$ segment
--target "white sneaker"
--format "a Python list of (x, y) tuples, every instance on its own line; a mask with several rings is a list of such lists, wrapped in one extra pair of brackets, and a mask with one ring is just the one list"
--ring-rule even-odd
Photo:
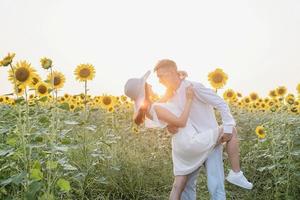
[(249, 190), (253, 188), (253, 184), (247, 180), (245, 176), (244, 176), (242, 171), (238, 172), (237, 173), (232, 170), (231, 169), (227, 177), (226, 178), (227, 181), (240, 187), (247, 189), (249, 189)]

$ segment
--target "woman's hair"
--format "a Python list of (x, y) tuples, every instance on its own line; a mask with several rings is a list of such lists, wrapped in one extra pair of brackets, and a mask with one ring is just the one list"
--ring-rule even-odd
[(142, 124), (145, 120), (146, 115), (148, 110), (148, 108), (151, 104), (150, 96), (148, 90), (146, 83), (145, 85), (145, 99), (143, 104), (141, 108), (139, 109), (137, 114), (134, 119), (134, 122), (138, 125)]
[(180, 79), (186, 79), (184, 78), (188, 77), (188, 75), (186, 71), (178, 70), (177, 72), (179, 75)]

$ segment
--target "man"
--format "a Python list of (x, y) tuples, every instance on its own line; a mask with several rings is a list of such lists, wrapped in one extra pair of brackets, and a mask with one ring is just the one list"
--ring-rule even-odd
[[(248, 189), (252, 189), (252, 184), (243, 176), (243, 172), (240, 171), (238, 145), (237, 135), (235, 125), (235, 121), (232, 116), (229, 108), (225, 101), (216, 94), (213, 90), (206, 88), (201, 84), (196, 82), (191, 82), (180, 77), (185, 74), (178, 73), (176, 64), (173, 60), (165, 59), (158, 62), (154, 69), (161, 84), (167, 88), (166, 100), (177, 105), (182, 109), (185, 104), (185, 88), (189, 86), (192, 83), (194, 88), (195, 96), (189, 117), (195, 129), (199, 132), (218, 127), (213, 107), (220, 111), (222, 119), (223, 133), (219, 139), (219, 143), (227, 142), (227, 150), (230, 155), (229, 158), (233, 171), (232, 169), (226, 179), (232, 183)], [(222, 154), (223, 148), (222, 144), (218, 144), (205, 162), (208, 189), (212, 200), (221, 200), (226, 198), (224, 183), (224, 174)], [(200, 169), (200, 168), (188, 175), (187, 183), (181, 196), (181, 200), (196, 200), (196, 187), (197, 179)], [(173, 134), (177, 133), (178, 128), (173, 126), (168, 126), (168, 131)]]

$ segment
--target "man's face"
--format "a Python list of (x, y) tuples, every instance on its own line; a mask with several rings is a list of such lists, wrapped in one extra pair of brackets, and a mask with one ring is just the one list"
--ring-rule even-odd
[(157, 76), (159, 80), (159, 82), (167, 88), (173, 87), (172, 86), (174, 82), (174, 77), (175, 77), (177, 73), (174, 71), (177, 71), (169, 68), (159, 68), (157, 71)]

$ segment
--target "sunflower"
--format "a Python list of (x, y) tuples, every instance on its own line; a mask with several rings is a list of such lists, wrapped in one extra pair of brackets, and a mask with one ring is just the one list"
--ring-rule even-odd
[(250, 96), (249, 94), (251, 101), (255, 101), (254, 102), (258, 100), (259, 98), (258, 94), (254, 92), (252, 92), (251, 94), (250, 92)]
[(229, 100), (230, 101), (235, 99), (236, 97), (236, 93), (231, 89), (227, 89), (223, 94), (223, 96), (225, 100)]
[(252, 107), (252, 110), (256, 110), (259, 105), (255, 104), (256, 103), (251, 103), (250, 106), (251, 109)]
[(2, 96), (0, 96), (0, 104), (3, 103), (5, 103), (5, 98)]
[(289, 94), (285, 97), (285, 101), (289, 104), (291, 105), (294, 104), (295, 100), (295, 98), (293, 94)]
[(31, 64), (26, 62), (27, 61), (21, 61), (17, 63), (15, 68), (13, 71), (12, 68), (9, 72), (9, 80), (14, 84), (15, 84), (14, 80), (16, 80), (16, 84), (19, 85), (23, 84), (21, 85), (27, 86), (32, 80), (33, 73), (35, 73), (35, 71), (31, 66)]
[(0, 66), (7, 66), (11, 64), (13, 59), (15, 55), (15, 53), (10, 53), (12, 54), (8, 53), (9, 54), (0, 61)]
[(276, 98), (277, 97), (277, 93), (276, 90), (272, 90), (269, 92), (269, 96), (272, 98)]
[(249, 104), (251, 100), (250, 99), (249, 97), (244, 97), (242, 101), (246, 104)]
[(70, 97), (71, 98), (72, 97), (68, 94), (66, 93), (65, 92), (64, 97), (67, 101)]
[(260, 105), (261, 110), (264, 111), (268, 109), (268, 105), (266, 103), (262, 102)]
[(74, 103), (69, 103), (69, 107), (70, 111), (74, 111), (77, 107), (78, 106)]
[(24, 94), (25, 90), (26, 87), (24, 85), (20, 85), (16, 87), (18, 88), (15, 89), (15, 93), (19, 96), (22, 96)]
[(138, 134), (139, 132), (139, 131), (138, 127), (134, 126), (132, 129), (133, 133)]
[(223, 87), (226, 83), (228, 78), (227, 74), (224, 73), (222, 69), (218, 68), (214, 71), (209, 73), (208, 75), (208, 79), (213, 88), (218, 89)]
[(267, 97), (266, 98), (265, 97), (263, 101), (266, 103), (267, 103), (271, 100)]
[(263, 126), (257, 126), (255, 131), (257, 136), (258, 136), (259, 139), (264, 139), (266, 136), (265, 130)]
[(37, 73), (33, 73), (32, 75), (32, 79), (30, 83), (29, 82), (29, 87), (34, 89), (37, 84), (38, 83), (42, 80), (41, 79), (39, 75)]
[(101, 100), (101, 105), (106, 108), (108, 108), (112, 106), (113, 106), (113, 100), (111, 96), (106, 95), (102, 97)]
[(243, 95), (239, 92), (235, 93), (237, 94), (237, 97), (241, 98), (242, 96)]
[(126, 102), (125, 105), (126, 105), (126, 109), (131, 109), (132, 108), (132, 104), (130, 102)]
[(31, 100), (35, 98), (35, 95), (34, 94), (30, 94), (29, 96), (29, 100)]
[(285, 95), (287, 91), (286, 87), (282, 86), (281, 86), (277, 88), (276, 91), (279, 97), (280, 95), (281, 97)]
[(272, 110), (274, 106), (274, 103), (271, 101), (270, 101), (266, 103), (267, 105), (268, 110)]
[(65, 77), (61, 72), (55, 71), (51, 74), (51, 73), (48, 74), (47, 79), (52, 86), (52, 81), (53, 83), (54, 90), (55, 89), (59, 89), (63, 87), (65, 82)]
[(299, 83), (296, 88), (298, 93), (299, 95), (300, 93), (300, 83)]
[(41, 58), (40, 61), (42, 68), (47, 69), (51, 68), (52, 66), (52, 60), (48, 58), (44, 57), (45, 58)]
[(244, 103), (241, 101), (240, 101), (236, 104), (241, 108), (245, 107), (244, 106)]
[(92, 80), (94, 78), (95, 74), (95, 70), (93, 65), (89, 64), (81, 64), (76, 67), (78, 68), (76, 68), (74, 73), (76, 77), (76, 79), (82, 82), (83, 81)]
[(299, 107), (295, 106), (291, 106), (290, 111), (290, 112), (294, 113), (298, 113), (299, 111)]
[(41, 96), (46, 96), (48, 95), (48, 91), (49, 85), (47, 83), (43, 82), (39, 82), (36, 86), (36, 91), (37, 95), (43, 97)]
[(115, 111), (114, 107), (112, 106), (111, 106), (107, 108), (107, 111), (111, 113)]

